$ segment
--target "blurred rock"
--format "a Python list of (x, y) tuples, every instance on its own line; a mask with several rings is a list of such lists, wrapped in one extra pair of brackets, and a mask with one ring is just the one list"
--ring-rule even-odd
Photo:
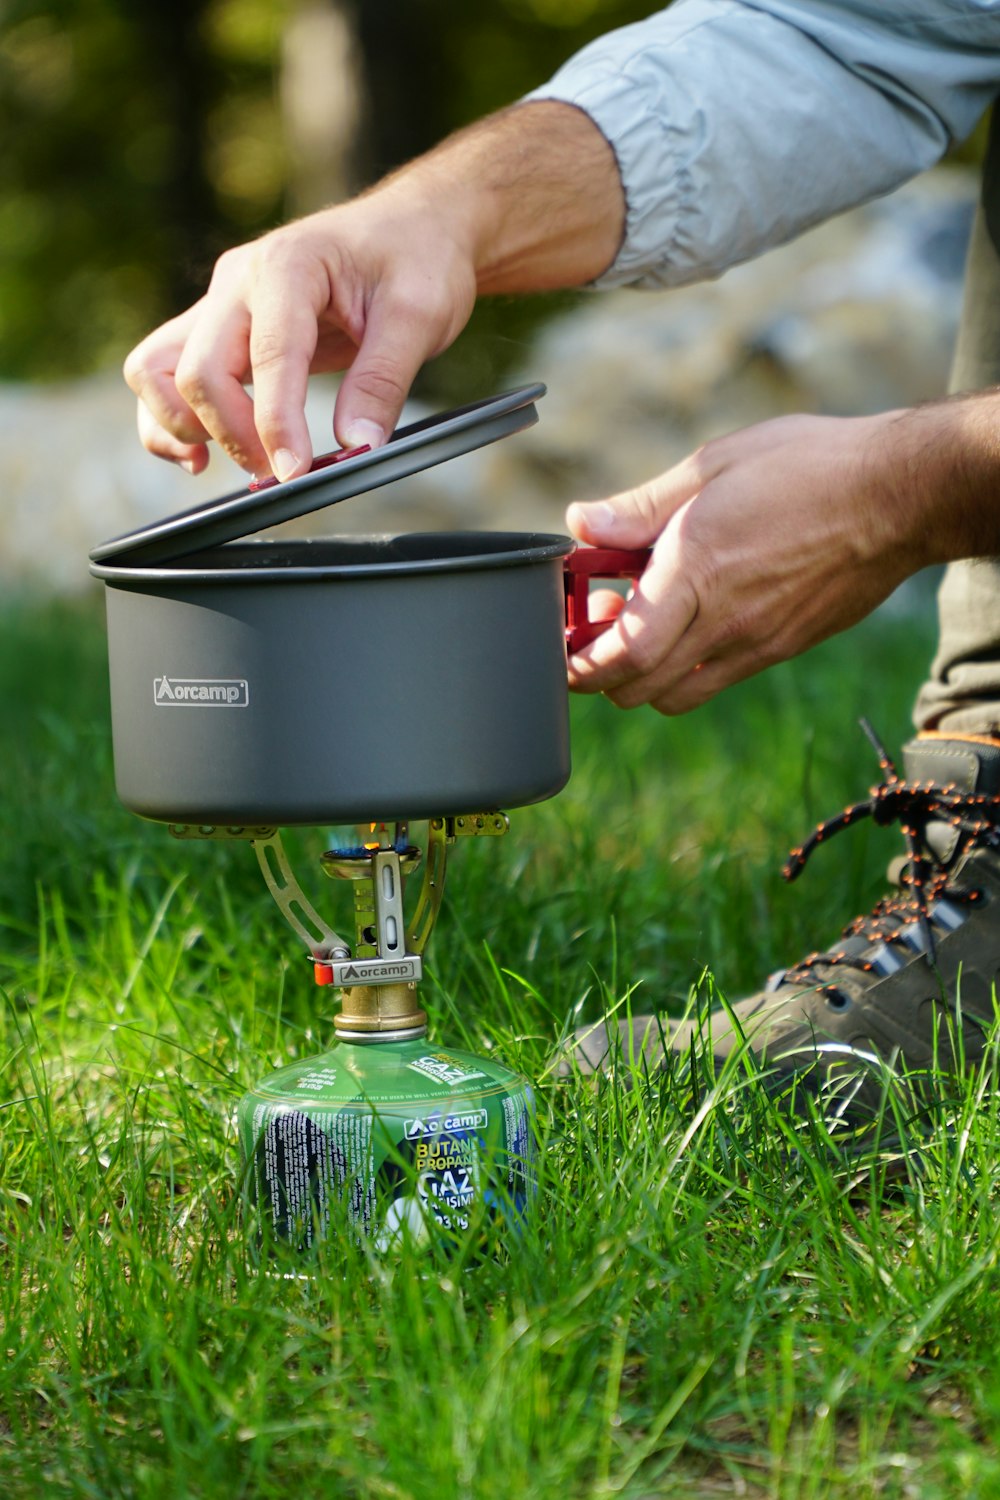
[[(841, 217), (716, 282), (662, 294), (622, 292), (584, 297), (573, 311), (544, 328), (521, 375), (505, 383), (543, 379), (549, 386), (536, 429), (296, 524), (297, 531), (389, 531), (464, 528), (562, 530), (565, 504), (626, 488), (665, 469), (707, 438), (780, 413), (802, 410), (845, 415), (865, 413), (940, 395), (946, 385), (975, 180), (969, 173), (941, 169), (891, 196)], [(133, 403), (116, 373), (60, 387), (0, 387), (0, 473), (4, 498), (0, 521), (0, 577), (70, 592), (87, 586), (87, 552), (98, 540), (243, 486), (242, 473), (219, 454), (199, 480), (145, 455), (134, 436)], [(314, 381), (307, 411), (317, 451), (329, 450), (333, 382)]]

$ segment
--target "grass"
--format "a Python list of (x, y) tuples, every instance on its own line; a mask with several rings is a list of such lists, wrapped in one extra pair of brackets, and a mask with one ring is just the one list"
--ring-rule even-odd
[(6, 832), (0, 875), (0, 963), (5, 991), (0, 1052), (0, 1496), (423, 1497), (880, 1496), (1000, 1496), (1000, 1381), (995, 1354), (1000, 1323), (1000, 1093), (996, 1058), (950, 1087), (940, 1123), (901, 1174), (877, 1159), (858, 1167), (806, 1129), (795, 1135), (740, 1057), (716, 1080), (683, 1071), (645, 1088), (558, 1080), (551, 1067), (558, 1036), (608, 1003), (671, 1007), (754, 989), (768, 970), (827, 939), (878, 894), (893, 835), (861, 826), (840, 837), (790, 890), (777, 875), (785, 852), (819, 818), (863, 792), (876, 771), (855, 720), (866, 711), (892, 745), (906, 737), (909, 700), (931, 644), (925, 626), (895, 619), (860, 629), (676, 722), (583, 700), (574, 705), (575, 778), (557, 800), (514, 814), (509, 838), (458, 846), (424, 991), (436, 1037), (499, 1053), (538, 1082), (542, 1158), (538, 1209), (518, 1240), (494, 1256), (374, 1257), (340, 1233), (323, 1246), (308, 1278), (261, 1276), (245, 1253), (232, 1110), (247, 1085), (272, 1067), (322, 1050), (331, 1037), (329, 992), (315, 990), (244, 845), (178, 844), (116, 805), (110, 764), (102, 628), (97, 609), (19, 604), (0, 618), (0, 817)]

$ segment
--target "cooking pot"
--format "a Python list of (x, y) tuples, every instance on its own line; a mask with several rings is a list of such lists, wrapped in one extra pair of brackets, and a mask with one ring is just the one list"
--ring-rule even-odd
[[(290, 484), (227, 498), (94, 549), (91, 571), (106, 584), (115, 775), (119, 797), (134, 813), (172, 823), (219, 826), (326, 824), (429, 817), (528, 804), (556, 794), (570, 774), (565, 639), (577, 650), (602, 627), (587, 617), (588, 576), (638, 576), (648, 555), (577, 550), (569, 537), (529, 533), (467, 532), (320, 539), (234, 540), (241, 529), (327, 504), (385, 481), (383, 449), (347, 458)], [(424, 424), (404, 469), (407, 473), (534, 420), (533, 402), (544, 388), (532, 387)], [(397, 478), (401, 460), (393, 445), (414, 431), (405, 428), (388, 446)], [(490, 429), (499, 405), (502, 432)]]

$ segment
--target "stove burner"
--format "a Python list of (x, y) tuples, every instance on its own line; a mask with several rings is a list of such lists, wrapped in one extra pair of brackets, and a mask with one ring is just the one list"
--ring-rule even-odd
[(389, 835), (386, 824), (373, 824), (369, 826), (367, 838), (357, 838), (355, 842), (333, 843), (323, 859), (366, 859), (379, 849), (390, 848), (401, 855), (411, 852), (419, 853), (408, 841), (408, 824), (395, 824), (393, 833)]
[[(510, 824), (506, 815), (494, 811), (429, 819), (425, 851), (409, 841), (409, 822), (360, 824), (353, 842), (334, 846), (320, 857), (321, 868), (328, 876), (353, 882), (355, 935), (353, 947), (333, 930), (308, 899), (292, 869), (277, 827), (230, 827), (170, 825), (175, 838), (240, 839), (252, 843), (267, 887), (290, 926), (304, 943), (318, 984), (340, 987), (343, 1005), (334, 1022), (339, 1036), (377, 1040), (379, 1035), (406, 1030), (420, 1036), (426, 1028), (426, 1016), (417, 1003), (417, 986), (423, 976), (422, 955), (430, 937), (443, 896), (448, 847), (461, 837), (495, 837), (505, 834)], [(423, 861), (423, 873), (411, 920), (406, 921), (403, 906), (404, 883)]]

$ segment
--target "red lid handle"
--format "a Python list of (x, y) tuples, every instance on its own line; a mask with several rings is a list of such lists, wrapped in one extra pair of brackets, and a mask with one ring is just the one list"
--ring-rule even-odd
[[(350, 448), (342, 448), (314, 459), (307, 472), (313, 473), (364, 453), (370, 451), (370, 445), (365, 444)], [(280, 482), (276, 477), (271, 476), (260, 479), (252, 478), (247, 483), (248, 490), (254, 493), (271, 488)]]
[(614, 617), (602, 620), (591, 620), (589, 613), (590, 582), (592, 578), (627, 579), (635, 586), (652, 556), (651, 549), (631, 550), (581, 547), (564, 560), (564, 576), (566, 599), (566, 641), (568, 653), (573, 654), (588, 645), (613, 623)]

